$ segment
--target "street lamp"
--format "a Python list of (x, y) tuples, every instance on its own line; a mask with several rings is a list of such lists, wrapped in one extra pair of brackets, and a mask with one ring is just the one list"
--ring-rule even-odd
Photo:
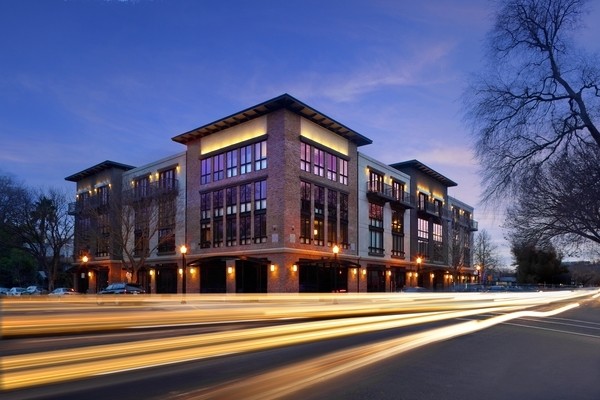
[(333, 246), (332, 250), (334, 254), (334, 291), (338, 292), (337, 291), (337, 269), (338, 261), (337, 256), (338, 258), (339, 248), (337, 244)]
[(182, 257), (182, 293), (183, 297), (181, 303), (184, 304), (186, 303), (185, 297), (186, 293), (187, 284), (186, 279), (187, 275), (186, 266), (185, 254), (186, 255), (188, 249), (185, 245), (181, 245), (180, 250)]
[(421, 266), (422, 261), (422, 257), (420, 256), (419, 255), (416, 259), (417, 268), (417, 272), (416, 277), (417, 281), (416, 282), (418, 287), (418, 278)]

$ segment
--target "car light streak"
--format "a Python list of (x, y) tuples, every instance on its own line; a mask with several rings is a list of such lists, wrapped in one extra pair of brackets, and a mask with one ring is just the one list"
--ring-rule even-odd
[(487, 320), (474, 320), (446, 327), (434, 329), (398, 338), (341, 351), (315, 359), (302, 362), (245, 379), (222, 383), (216, 386), (170, 396), (171, 400), (229, 399), (242, 397), (246, 400), (263, 400), (278, 399), (318, 383), (322, 383), (327, 380), (417, 348), (426, 345), (482, 330), (510, 320), (527, 316), (544, 317), (555, 315), (579, 306), (576, 302), (553, 310), (544, 312), (526, 311), (521, 311), (494, 317)]
[[(387, 298), (380, 296), (343, 296), (283, 297), (266, 296), (267, 302), (261, 302), (262, 297), (236, 297), (236, 299), (257, 298), (259, 303), (214, 304), (209, 309), (205, 302), (200, 309), (192, 303), (201, 299), (193, 299), (191, 304), (167, 310), (147, 310), (141, 307), (115, 313), (103, 311), (97, 314), (87, 313), (84, 321), (77, 321), (87, 327), (108, 324), (113, 328), (128, 328), (155, 325), (158, 320), (163, 325), (246, 320), (251, 316), (261, 319), (310, 317), (314, 318), (335, 317), (335, 319), (177, 337), (6, 356), (0, 361), (3, 375), (1, 389), (6, 391), (113, 373), (245, 352), (254, 351), (382, 330), (489, 313), (506, 313), (583, 296), (581, 293), (563, 292), (516, 296), (480, 296), (472, 295), (415, 297), (389, 294)], [(76, 329), (73, 316), (51, 315), (40, 318), (40, 314), (22, 315), (14, 312), (8, 316), (9, 328), (3, 327), (3, 332), (20, 332), (16, 320), (27, 326), (24, 332), (33, 332), (38, 320), (40, 332), (48, 333), (63, 323), (72, 324), (65, 329)], [(436, 337), (432, 329), (420, 339), (426, 342)], [(487, 326), (481, 321), (472, 321), (479, 327)], [(485, 321), (499, 321), (503, 315)], [(18, 310), (18, 306), (11, 303), (12, 311)], [(511, 313), (512, 318), (519, 318), (518, 313)], [(385, 314), (365, 316), (370, 313)], [(341, 304), (333, 301), (340, 298)], [(30, 304), (23, 304), (34, 309)]]

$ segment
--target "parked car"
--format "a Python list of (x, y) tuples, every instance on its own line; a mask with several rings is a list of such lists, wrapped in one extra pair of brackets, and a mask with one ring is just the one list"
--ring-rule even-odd
[(48, 294), (48, 290), (36, 285), (31, 285), (33, 286), (28, 286), (25, 293), (21, 293), (24, 295), (43, 295)]
[(26, 294), (26, 289), (21, 287), (12, 287), (7, 293), (8, 296), (21, 296), (22, 294)]
[(401, 289), (401, 292), (408, 293), (415, 293), (430, 292), (430, 290), (426, 288), (422, 287), (405, 287)]
[(114, 283), (109, 285), (98, 293), (102, 295), (111, 294), (131, 294), (135, 295), (140, 294), (145, 294), (146, 292), (144, 288), (141, 285), (132, 283)]
[(8, 294), (9, 289), (4, 287), (0, 287), (0, 296), (7, 296)]
[(49, 295), (51, 296), (55, 296), (74, 295), (80, 295), (82, 294), (76, 291), (72, 288), (68, 288), (60, 287), (62, 288), (57, 288), (52, 291)]

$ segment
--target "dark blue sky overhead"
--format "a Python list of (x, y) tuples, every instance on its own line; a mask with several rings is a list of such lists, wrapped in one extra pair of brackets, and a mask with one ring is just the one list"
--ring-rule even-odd
[[(481, 193), (471, 149), (468, 128), (461, 123), (461, 96), (469, 75), (478, 69), (484, 54), (483, 43), (490, 26), (493, 3), (487, 0), (429, 1), (348, 0), (287, 2), (278, 0), (244, 1), (141, 0), (123, 1), (4, 0), (0, 2), (0, 173), (9, 173), (31, 186), (75, 188), (63, 178), (106, 159), (138, 166), (184, 150), (172, 137), (286, 92), (374, 141), (359, 150), (388, 164), (416, 158), (460, 184), (449, 194), (477, 207)], [(502, 221), (492, 211), (475, 210), (481, 229), (495, 230)], [(595, 6), (582, 40), (596, 47), (600, 32), (594, 18), (598, 11)]]

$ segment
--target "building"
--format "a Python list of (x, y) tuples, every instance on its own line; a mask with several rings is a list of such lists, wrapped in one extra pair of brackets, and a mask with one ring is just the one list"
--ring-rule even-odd
[[(187, 148), (184, 153), (138, 168), (108, 161), (66, 178), (77, 183), (78, 198), (73, 208), (76, 219), (76, 270), (80, 286), (98, 290), (108, 282), (134, 278), (154, 293), (223, 293), (395, 291), (407, 285), (443, 288), (449, 285), (449, 245), (451, 214), (447, 188), (457, 184), (415, 160), (388, 166), (359, 152), (360, 147), (370, 144), (371, 140), (289, 95), (285, 94), (172, 138)], [(84, 222), (84, 196), (98, 196), (93, 189), (101, 183), (107, 187), (121, 214), (129, 216), (115, 225), (133, 225), (129, 239), (110, 243), (108, 252), (97, 252), (99, 242), (84, 232), (100, 222)], [(142, 210), (155, 210), (156, 219), (149, 218)], [(141, 208), (148, 197), (154, 200)], [(101, 218), (102, 213), (95, 212), (94, 218)], [(461, 271), (468, 276), (468, 267)]]

